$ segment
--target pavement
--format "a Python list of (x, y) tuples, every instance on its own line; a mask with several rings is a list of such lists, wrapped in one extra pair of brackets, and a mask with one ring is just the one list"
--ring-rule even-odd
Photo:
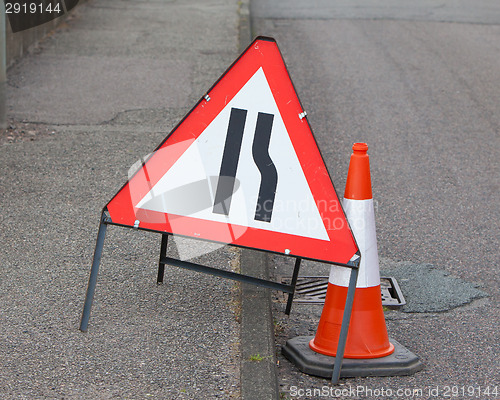
[[(0, 270), (0, 398), (5, 399), (269, 399), (277, 397), (269, 292), (231, 281), (167, 266), (164, 285), (155, 284), (160, 244), (160, 235), (112, 226), (108, 228), (88, 332), (78, 331), (94, 248), (101, 209), (126, 181), (130, 166), (153, 150), (234, 60), (250, 40), (248, 3), (229, 0), (147, 1), (91, 0), (81, 3), (58, 28), (8, 70), (7, 109), (9, 128), (0, 135), (0, 195), (2, 220)], [(258, 253), (249, 253), (186, 239), (170, 241), (168, 255), (234, 271), (240, 270), (260, 276), (266, 273), (265, 257)]]

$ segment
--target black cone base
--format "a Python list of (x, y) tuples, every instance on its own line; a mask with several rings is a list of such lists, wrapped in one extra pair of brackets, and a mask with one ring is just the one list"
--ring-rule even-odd
[[(417, 356), (393, 339), (389, 339), (396, 349), (393, 353), (385, 357), (369, 359), (343, 359), (340, 377), (394, 376), (399, 375), (410, 375), (422, 369), (423, 365)], [(282, 348), (282, 354), (290, 361), (297, 366), (299, 370), (307, 374), (331, 379), (335, 360), (335, 357), (328, 356), (317, 353), (310, 349), (309, 342), (314, 336), (300, 336), (289, 340), (286, 343)]]

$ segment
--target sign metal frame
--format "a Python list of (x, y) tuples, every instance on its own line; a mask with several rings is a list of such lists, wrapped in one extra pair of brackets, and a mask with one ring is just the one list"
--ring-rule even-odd
[[(332, 377), (332, 382), (337, 383), (339, 379), (351, 313), (361, 256), (359, 248), (349, 262), (343, 263), (291, 254), (284, 254), (273, 250), (263, 249), (232, 243), (227, 244), (233, 246), (283, 255), (295, 258), (295, 263), (291, 283), (286, 284), (220, 269), (172, 258), (167, 256), (168, 237), (174, 233), (144, 227), (137, 223), (133, 225), (125, 224), (113, 221), (108, 210), (109, 202), (102, 210), (86, 295), (79, 329), (83, 332), (88, 331), (88, 326), (104, 244), (107, 225), (112, 225), (158, 233), (162, 234), (158, 267), (157, 283), (162, 284), (164, 277), (165, 265), (169, 265), (205, 273), (241, 282), (281, 291), (289, 294), (285, 311), (286, 315), (290, 313), (297, 280), (302, 259), (309, 259), (345, 267), (351, 269), (350, 278), (336, 356)], [(219, 82), (257, 40), (276, 42), (273, 38), (259, 36), (254, 41), (215, 83), (212, 87), (213, 89)], [(159, 149), (185, 120), (202, 102), (207, 100), (208, 93), (197, 102), (193, 108), (181, 121), (164, 140), (157, 149)], [(127, 186), (127, 181), (117, 195)], [(192, 236), (179, 234), (183, 236), (192, 238)], [(332, 181), (327, 170), (329, 180)], [(203, 238), (199, 240), (210, 240)], [(305, 117), (305, 112), (301, 118)], [(319, 147), (315, 144), (319, 152)]]

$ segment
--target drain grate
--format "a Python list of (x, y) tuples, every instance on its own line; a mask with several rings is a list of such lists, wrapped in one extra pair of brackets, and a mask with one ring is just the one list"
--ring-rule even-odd
[(406, 302), (403, 295), (401, 290), (395, 278), (391, 277), (380, 277), (381, 285), (382, 305), (388, 308), (392, 309), (396, 309), (405, 305)]
[[(325, 300), (328, 283), (328, 277), (318, 276), (304, 276), (297, 279), (294, 298), (293, 301), (297, 303), (319, 304), (323, 304)], [(380, 277), (381, 289), (382, 305), (391, 309), (396, 309), (406, 304), (406, 302), (399, 286), (395, 278), (391, 277)], [(280, 280), (286, 284), (290, 284), (291, 280), (291, 277), (284, 277)]]

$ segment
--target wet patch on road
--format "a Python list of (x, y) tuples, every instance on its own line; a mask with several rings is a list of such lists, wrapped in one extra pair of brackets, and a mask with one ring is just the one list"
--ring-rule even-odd
[(397, 262), (381, 258), (380, 263), (381, 275), (395, 277), (399, 284), (406, 300), (406, 305), (401, 308), (401, 311), (406, 312), (424, 313), (433, 312), (444, 312), (470, 303), (474, 300), (489, 296), (488, 294), (479, 289), (480, 285), (476, 283), (467, 282), (455, 276), (450, 275), (449, 273), (430, 264), (417, 264), (409, 262)]

